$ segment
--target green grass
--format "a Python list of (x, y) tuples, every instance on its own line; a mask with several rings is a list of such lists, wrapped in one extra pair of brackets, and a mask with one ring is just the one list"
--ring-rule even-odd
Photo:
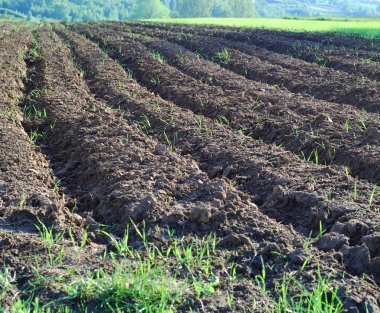
[[(323, 278), (319, 272), (316, 280), (317, 282), (314, 290), (310, 291), (305, 288), (302, 283), (292, 277), (284, 277), (282, 281), (277, 284), (277, 288), (279, 297), (276, 308), (271, 313), (275, 313), (291, 312), (298, 313), (340, 313), (343, 309), (343, 304), (338, 295), (338, 289), (332, 286), (328, 278)], [(291, 295), (290, 290), (298, 290), (298, 295)]]
[(197, 24), (216, 25), (257, 28), (262, 28), (277, 29), (293, 31), (326, 32), (338, 32), (348, 34), (352, 34), (372, 38), (380, 37), (380, 19), (351, 18), (335, 18), (285, 19), (257, 18), (248, 19), (242, 18), (195, 18), (193, 19), (172, 19), (150, 20), (151, 21), (166, 23), (176, 23)]
[[(236, 267), (223, 256), (217, 253), (217, 238), (211, 234), (203, 238), (191, 238), (176, 237), (173, 230), (167, 230), (165, 246), (158, 246), (148, 240), (144, 222), (141, 229), (131, 221), (133, 227), (127, 226), (125, 234), (121, 239), (103, 230), (103, 235), (109, 237), (111, 243), (100, 257), (102, 265), (95, 269), (84, 270), (67, 267), (67, 272), (63, 275), (57, 276), (43, 275), (44, 271), (40, 271), (44, 266), (42, 259), (33, 268), (39, 280), (30, 283), (30, 289), (20, 292), (16, 286), (16, 273), (11, 273), (6, 267), (0, 268), (0, 313), (5, 312), (1, 305), (8, 299), (13, 299), (9, 312), (14, 313), (72, 313), (69, 303), (79, 305), (81, 312), (92, 312), (91, 307), (103, 312), (130, 312), (173, 313), (179, 310), (196, 310), (203, 299), (224, 298), (232, 312), (235, 306), (235, 300), (232, 293), (222, 289), (222, 285), (230, 289), (244, 279), (236, 274)], [(275, 283), (275, 301), (273, 308), (261, 308), (264, 313), (296, 312), (301, 313), (341, 313), (343, 305), (337, 294), (338, 290), (329, 277), (323, 277), (319, 269), (317, 273), (311, 274), (309, 278), (314, 281), (314, 288), (310, 291), (296, 277), (295, 272), (284, 274), (283, 278)], [(62, 234), (54, 235), (52, 229), (40, 222), (38, 229), (41, 241), (51, 255), (60, 250), (59, 246), (65, 243)], [(60, 298), (52, 302), (44, 304), (34, 293), (46, 288), (49, 281), (62, 292)], [(263, 268), (261, 274), (250, 280), (250, 284), (259, 286), (264, 299), (273, 292), (267, 288), (268, 267), (262, 259)], [(139, 247), (130, 245), (130, 236), (134, 232), (141, 240)], [(64, 260), (69, 260), (75, 257), (75, 253), (63, 259), (55, 265), (62, 268)], [(256, 311), (258, 305), (253, 299), (252, 308), (246, 308), (246, 312)], [(47, 258), (48, 267), (55, 266)], [(66, 251), (76, 250), (72, 248)], [(53, 245), (57, 248), (52, 250)]]

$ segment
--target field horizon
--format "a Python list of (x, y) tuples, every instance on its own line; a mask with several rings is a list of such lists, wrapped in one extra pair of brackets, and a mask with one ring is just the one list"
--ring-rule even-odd
[[(366, 18), (334, 17), (285, 17), (281, 18), (180, 18), (158, 19), (141, 19), (142, 22), (153, 22), (168, 24), (184, 24), (226, 26), (244, 28), (259, 28), (300, 32), (327, 32), (336, 33), (344, 35), (355, 35), (372, 39), (376, 39), (380, 37), (380, 17)], [(22, 20), (14, 20), (0, 19), (0, 23), (13, 22), (25, 22)], [(59, 21), (51, 20), (47, 20), (44, 22), (59, 23)], [(123, 22), (127, 22), (133, 23), (133, 20), (127, 20)], [(33, 23), (40, 23), (37, 20)]]
[(162, 19), (142, 20), (148, 22), (171, 23), (187, 24), (206, 25), (212, 25), (229, 26), (247, 28), (266, 28), (271, 29), (303, 32), (333, 32), (348, 35), (357, 35), (369, 38), (380, 38), (380, 17), (376, 18), (323, 17), (312, 17), (308, 18), (304, 17), (285, 17), (283, 18), (193, 18), (189, 19), (183, 18)]

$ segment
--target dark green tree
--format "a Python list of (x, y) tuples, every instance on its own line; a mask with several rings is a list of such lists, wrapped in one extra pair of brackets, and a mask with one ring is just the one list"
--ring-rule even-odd
[(232, 9), (228, 1), (222, 0), (217, 0), (219, 1), (214, 1), (214, 3), (212, 7), (211, 12), (212, 17), (232, 17), (233, 15)]
[(133, 7), (133, 13), (132, 17), (135, 19), (140, 19), (161, 18), (166, 18), (170, 16), (170, 12), (169, 8), (164, 5), (164, 4), (159, 1), (161, 0), (138, 0)]
[(195, 0), (178, 0), (176, 4), (176, 11), (180, 17), (186, 17), (190, 18), (197, 17), (210, 17), (211, 15), (211, 10), (213, 5), (213, 1)]
[(232, 15), (234, 17), (248, 18), (257, 16), (256, 15), (255, 4), (255, 0), (241, 0), (237, 1), (233, 0), (229, 0), (228, 3), (231, 9)]
[(119, 20), (147, 18), (178, 17), (250, 17), (261, 16), (272, 17), (325, 15), (344, 16), (380, 16), (380, 0), (0, 0), (0, 8), (4, 13), (28, 20), (43, 19), (55, 19), (69, 21), (108, 20)]

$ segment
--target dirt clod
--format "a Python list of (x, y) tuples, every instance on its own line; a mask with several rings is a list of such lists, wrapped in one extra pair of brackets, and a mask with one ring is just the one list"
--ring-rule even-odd
[(370, 264), (372, 272), (376, 275), (380, 275), (380, 257), (376, 257), (371, 260), (371, 266)]
[(372, 256), (380, 256), (380, 233), (373, 233), (375, 234), (368, 235), (363, 237), (362, 240), (365, 243), (369, 250)]
[(185, 216), (180, 212), (175, 212), (167, 215), (164, 215), (161, 219), (162, 224), (165, 225), (172, 227), (178, 226), (179, 222), (185, 218)]
[(217, 166), (213, 168), (209, 173), (210, 180), (211, 179), (212, 179), (216, 177), (223, 172), (223, 168), (221, 166)]
[(277, 244), (272, 242), (268, 243), (267, 243), (260, 245), (260, 250), (258, 251), (258, 255), (267, 255), (273, 252), (280, 252), (281, 250)]
[(358, 275), (360, 275), (364, 273), (368, 270), (370, 262), (370, 253), (368, 248), (364, 243), (360, 246), (349, 247), (345, 244), (340, 251), (343, 253), (344, 259), (344, 263), (347, 269), (353, 272)]
[(370, 137), (373, 141), (378, 142), (380, 141), (380, 130), (376, 127), (369, 127), (368, 129), (368, 133)]
[(219, 243), (218, 245), (221, 247), (231, 246), (232, 247), (236, 247), (243, 244), (249, 247), (252, 247), (253, 245), (251, 241), (247, 236), (239, 234), (230, 234), (222, 239)]
[(305, 250), (301, 248), (298, 248), (296, 249), (290, 253), (289, 258), (292, 263), (298, 265), (302, 265), (306, 261), (309, 256)]
[(157, 200), (154, 195), (148, 195), (135, 207), (132, 214), (133, 218), (137, 220), (141, 220), (142, 218), (146, 217), (149, 212), (154, 209), (157, 204)]
[(236, 170), (232, 165), (228, 166), (223, 172), (223, 177), (229, 178), (230, 176), (231, 175), (236, 174), (237, 171)]
[(318, 241), (316, 245), (320, 249), (324, 251), (337, 250), (339, 250), (343, 245), (347, 245), (348, 243), (348, 239), (345, 235), (341, 234), (333, 233), (329, 233), (324, 235), (323, 235)]
[(93, 219), (90, 215), (88, 215), (84, 223), (84, 225), (88, 230), (90, 232), (94, 232), (100, 229), (100, 224)]
[(211, 210), (209, 206), (206, 204), (200, 203), (191, 209), (190, 216), (190, 220), (194, 222), (203, 223), (208, 223), (211, 217)]
[[(361, 221), (354, 219), (344, 223), (340, 222), (335, 222), (331, 229), (332, 234), (333, 233), (343, 234), (345, 235), (351, 239), (357, 239), (362, 237), (367, 234), (369, 227)], [(332, 218), (336, 218), (338, 217), (334, 217)]]
[(167, 150), (167, 149), (166, 145), (159, 144), (157, 145), (156, 145), (155, 149), (155, 153), (158, 155), (164, 155)]
[(314, 121), (315, 121), (316, 124), (319, 125), (326, 123), (333, 123), (333, 122), (331, 118), (331, 117), (326, 114), (321, 114), (317, 116)]
[(231, 246), (235, 247), (240, 245), (241, 244), (241, 240), (238, 235), (234, 234), (231, 234), (225, 237), (219, 242), (219, 246), (223, 247), (226, 246)]

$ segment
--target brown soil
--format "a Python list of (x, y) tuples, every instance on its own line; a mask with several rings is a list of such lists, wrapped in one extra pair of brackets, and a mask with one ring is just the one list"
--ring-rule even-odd
[[(199, 159), (201, 161), (205, 161), (205, 158), (207, 154), (205, 156), (204, 153), (208, 151), (204, 151), (202, 155), (202, 151), (194, 151), (194, 154), (192, 154), (192, 151), (188, 151), (189, 149), (189, 143), (193, 142), (197, 137), (197, 141), (200, 141), (199, 136), (196, 135), (198, 134), (186, 134), (186, 136), (182, 135), (183, 130), (182, 129), (183, 126), (175, 124), (171, 126), (174, 128), (173, 130), (167, 129), (167, 133), (179, 132), (179, 134), (177, 142), (177, 146), (184, 145), (185, 145), (186, 153), (191, 153), (191, 154), (195, 159)], [(177, 108), (176, 108), (170, 105), (162, 105), (160, 110), (158, 110), (159, 112), (153, 108), (149, 106), (145, 110), (144, 108), (143, 113), (147, 115), (151, 120), (151, 122), (156, 121), (154, 120), (160, 121), (160, 115), (165, 113), (165, 109), (163, 108), (167, 107), (168, 113), (173, 114), (175, 113)], [(254, 159), (250, 159), (249, 155), (252, 155), (252, 151), (244, 151), (244, 146), (239, 149), (243, 151), (240, 152), (244, 152), (245, 157), (243, 157), (245, 160), (245, 164), (250, 163), (251, 167), (251, 169), (254, 165)], [(238, 161), (233, 161), (240, 156), (236, 156), (232, 154), (234, 153), (228, 153), (228, 150), (225, 150), (223, 159), (225, 159), (228, 155), (231, 160), (229, 163), (235, 163)], [(281, 217), (278, 213), (272, 212), (269, 211), (271, 210), (267, 210), (268, 215), (269, 214), (271, 213), (278, 216), (276, 217), (284, 221), (287, 220), (287, 221), (291, 220), (291, 217), (286, 215)], [(257, 197), (257, 191), (259, 190), (254, 191), (250, 188), (251, 186), (247, 188), (247, 184), (245, 183), (244, 185), (240, 186), (239, 187), (246, 191), (253, 193), (253, 195)], [(212, 160), (208, 160), (208, 162), (212, 161), (214, 166), (210, 167), (213, 168), (217, 167), (220, 163), (219, 164), (217, 160), (221, 158), (215, 156)], [(213, 133), (210, 125), (211, 125), (215, 124), (211, 121), (207, 121), (208, 128), (211, 132), (210, 136), (215, 134)], [(302, 167), (302, 164), (300, 164), (300, 161), (296, 161), (297, 160), (290, 157), (287, 162), (294, 162), (294, 161), (298, 162), (299, 163), (298, 167)], [(131, 55), (128, 51), (129, 50), (125, 50), (123, 54), (124, 55), (130, 55), (132, 60), (137, 57)], [(134, 113), (140, 116), (141, 112), (141, 104), (140, 106), (138, 106), (139, 110), (138, 113)], [(118, 49), (119, 51), (123, 51), (123, 47), (122, 47), (119, 42)], [(187, 119), (184, 117), (179, 120), (184, 124)], [(264, 202), (264, 207), (269, 204), (267, 198), (266, 201), (261, 200)], [(119, 80), (120, 81), (122, 73), (121, 71), (117, 76)], [(261, 188), (263, 191), (267, 188), (265, 186), (261, 186), (260, 190)], [(131, 79), (126, 75), (124, 73), (125, 79)], [(216, 136), (213, 136), (214, 142), (218, 140), (218, 138), (214, 138)], [(240, 166), (236, 166), (236, 168), (239, 173)], [(209, 165), (206, 167), (206, 164), (202, 166), (209, 169)], [(92, 77), (96, 77), (94, 72), (91, 76)], [(256, 146), (257, 145), (261, 144), (259, 142), (255, 142)], [(301, 179), (300, 178), (298, 172), (298, 176), (297, 180)], [(260, 196), (268, 197), (268, 195), (264, 196), (263, 194)], [(107, 95), (111, 94), (108, 90)], [(288, 169), (288, 174), (292, 175), (289, 172), (289, 167)], [(129, 108), (131, 109), (131, 104), (129, 104)], [(75, 43), (77, 44), (76, 45), (72, 47), (75, 47), (79, 44)], [(126, 59), (123, 59), (124, 62), (126, 62)], [(148, 106), (145, 103), (144, 107)], [(179, 111), (178, 114), (181, 114), (181, 111)], [(264, 159), (263, 161), (259, 163), (263, 163), (264, 163)], [(86, 62), (87, 65), (90, 62)], [(138, 67), (134, 68), (132, 69), (134, 70)], [(116, 69), (112, 70), (116, 72)], [(187, 113), (188, 116), (191, 113)], [(234, 147), (230, 145), (232, 149)], [(265, 148), (269, 150), (269, 147)], [(260, 159), (263, 159), (261, 155)], [(222, 166), (223, 169), (226, 166)], [(264, 171), (266, 172), (270, 169), (266, 170)], [(228, 147), (224, 149), (229, 149)], [(112, 45), (109, 41), (107, 42), (111, 44)], [(99, 76), (99, 73), (96, 75)], [(275, 174), (270, 174), (273, 175), (277, 175)], [(123, 87), (125, 88), (125, 84)], [(261, 164), (261, 168), (263, 165)], [(277, 171), (279, 170), (277, 167)], [(258, 175), (260, 176), (259, 172)], [(104, 93), (106, 93), (105, 90)], [(205, 150), (204, 147), (203, 150)], [(291, 214), (290, 211), (289, 214)], [(132, 63), (127, 63), (130, 64)], [(319, 201), (318, 199), (317, 202)]]
[(276, 35), (293, 40), (298, 41), (302, 41), (303, 43), (316, 48), (321, 47), (325, 48), (326, 47), (341, 47), (340, 51), (348, 53), (351, 55), (364, 58), (378, 58), (379, 47), (379, 43), (378, 39), (369, 39), (358, 36), (352, 36), (336, 35), (333, 33), (319, 33), (297, 32), (292, 32), (280, 31), (282, 32), (267, 30), (260, 30), (261, 33), (269, 35)]
[(249, 32), (267, 36), (279, 36), (288, 38), (294, 41), (299, 40), (308, 41), (310, 45), (314, 42), (319, 43), (323, 45), (340, 47), (344, 48), (344, 51), (349, 51), (359, 53), (366, 53), (379, 52), (379, 39), (369, 39), (359, 36), (352, 35), (336, 34), (332, 32), (323, 33), (321, 32), (293, 32), (291, 31), (263, 29), (257, 29), (239, 27), (223, 26), (201, 25), (175, 24), (161, 24), (146, 22), (115, 22), (111, 23), (107, 22), (100, 25), (105, 26), (115, 26), (152, 27), (152, 26), (163, 29), (168, 29), (178, 31), (184, 31), (191, 28), (194, 33), (207, 30), (208, 31), (218, 30), (238, 32), (240, 33), (245, 32)]
[[(111, 26), (117, 30), (124, 30), (130, 32), (134, 32), (138, 31), (145, 34), (158, 36), (161, 38), (185, 45), (218, 61), (214, 54), (228, 49), (230, 61), (226, 64), (222, 64), (253, 80), (258, 80), (270, 84), (283, 86), (295, 93), (307, 94), (321, 100), (325, 100), (336, 103), (347, 103), (372, 112), (379, 112), (379, 84), (361, 76), (351, 75), (344, 72), (324, 67), (288, 56), (272, 52), (260, 47), (209, 36), (201, 36), (188, 33), (182, 33), (157, 30), (149, 30), (139, 27), (132, 28), (123, 26)], [(232, 67), (234, 61), (238, 62)]]
[(15, 231), (19, 227), (22, 231), (24, 226), (33, 226), (37, 222), (37, 218), (43, 219), (50, 223), (54, 222), (57, 226), (65, 223), (65, 210), (60, 195), (52, 190), (55, 180), (49, 166), (49, 162), (30, 141), (22, 125), (22, 114), (17, 104), (22, 99), (24, 87), (23, 80), (28, 72), (22, 55), (26, 53), (31, 36), (30, 32), (24, 31), (2, 41), (2, 58), (1, 85), (4, 87), (0, 90), (1, 96), (5, 101), (1, 104), (1, 140), (0, 147), (2, 156), (0, 165), (1, 173), (0, 180), (1, 192), (0, 203), (1, 229), (8, 231)]
[[(352, 54), (343, 52), (339, 49), (330, 46), (325, 48), (311, 46), (302, 42), (292, 42), (291, 39), (274, 36), (268, 36), (255, 33), (242, 34), (242, 36), (235, 36), (234, 34), (226, 33), (220, 33), (215, 36), (222, 36), (228, 39), (240, 41), (244, 40), (245, 43), (247, 38), (249, 38), (249, 43), (259, 46), (264, 47), (269, 50), (288, 55), (310, 62), (315, 63), (359, 76), (363, 76), (373, 80), (378, 81), (380, 77), (380, 66), (378, 62), (369, 61), (364, 57), (358, 57)], [(366, 58), (372, 58), (370, 56)]]
[[(239, 313), (252, 306), (252, 299), (272, 309), (277, 300), (277, 283), (285, 274), (293, 276), (310, 289), (319, 270), (323, 276), (330, 276), (348, 312), (365, 312), (368, 306), (377, 311), (380, 305), (379, 274), (376, 265), (380, 256), (379, 233), (380, 217), (375, 211), (380, 202), (376, 192), (368, 208), (368, 198), (373, 189), (372, 183), (356, 179), (335, 165), (320, 165), (304, 161), (292, 153), (316, 143), (304, 128), (317, 122), (322, 141), (331, 143), (349, 168), (368, 180), (377, 181), (377, 147), (369, 130), (378, 118), (348, 105), (340, 112), (335, 104), (317, 100), (248, 79), (209, 61), (200, 59), (180, 46), (158, 39), (76, 25), (75, 30), (87, 33), (95, 43), (72, 31), (41, 29), (33, 33), (23, 30), (0, 41), (1, 83), (0, 92), (3, 99), (0, 116), (0, 237), (0, 256), (11, 271), (17, 274), (16, 285), (27, 299), (29, 289), (45, 304), (61, 299), (76, 312), (80, 312), (80, 303), (65, 297), (65, 291), (50, 277), (59, 276), (64, 284), (69, 268), (75, 268), (78, 276), (109, 264), (101, 255), (111, 247), (108, 239), (100, 231), (104, 226), (115, 235), (122, 235), (131, 219), (146, 226), (148, 239), (160, 246), (167, 244), (166, 229), (170, 227), (187, 240), (213, 233), (218, 243), (216, 254), (236, 264), (241, 278), (230, 291), (225, 268), (220, 268), (217, 273), (221, 280), (218, 295), (224, 297), (232, 292)], [(50, 256), (60, 250), (57, 244), (47, 250), (35, 229), (40, 220), (53, 227), (54, 233), (67, 232), (61, 243), (67, 248), (62, 265), (52, 266)], [(189, 302), (196, 311), (232, 312), (226, 302), (214, 297), (195, 297)], [(288, 140), (285, 135), (292, 130), (281, 121), (285, 116), (301, 127), (306, 147), (297, 139)], [(363, 115), (367, 124), (367, 132), (353, 124), (349, 134), (330, 121), (353, 121)], [(263, 271), (263, 264), (269, 268), (266, 279), (268, 291), (265, 296), (250, 282)], [(87, 229), (89, 235), (82, 249), (74, 248), (67, 235), (70, 231), (79, 243)], [(44, 118), (28, 118), (20, 112), (32, 106), (40, 112), (46, 112)], [(321, 240), (310, 241), (309, 234), (317, 232), (322, 225), (324, 233)], [(38, 55), (27, 52), (36, 39), (39, 43)], [(141, 241), (136, 235), (130, 238), (131, 246), (139, 246)], [(162, 52), (168, 64), (153, 55), (152, 50)], [(16, 294), (10, 294), (4, 304), (6, 311)], [(88, 303), (90, 312), (100, 312), (96, 303)], [(345, 239), (338, 246), (329, 244), (337, 237)], [(281, 101), (286, 110), (286, 116), (277, 109)], [(213, 77), (207, 84), (203, 79), (207, 73)], [(293, 256), (301, 255), (309, 261), (305, 263)], [(220, 120), (221, 114), (229, 119), (227, 125)], [(373, 148), (372, 155), (364, 150), (364, 146)], [(265, 121), (262, 127), (254, 127), (260, 120)], [(252, 104), (261, 104), (252, 113)], [(359, 190), (353, 200), (354, 185)], [(315, 115), (322, 106), (324, 114)], [(289, 151), (272, 143), (283, 144)], [(35, 269), (36, 259), (42, 268)], [(186, 305), (180, 312), (190, 311)]]
[[(293, 95), (284, 90), (278, 89), (262, 84), (255, 84), (220, 68), (215, 64), (202, 60), (180, 47), (164, 41), (133, 36), (124, 33), (124, 38), (141, 41), (151, 49), (163, 53), (169, 62), (187, 74), (192, 75), (194, 79), (170, 67), (163, 64), (136, 42), (130, 42), (129, 46), (137, 58), (132, 67), (138, 67), (135, 73), (144, 84), (162, 96), (192, 110), (214, 118), (227, 117), (229, 125), (246, 133), (270, 143), (274, 142), (301, 156), (307, 156), (318, 150), (318, 160), (312, 159), (323, 164), (337, 163), (348, 167), (353, 175), (374, 182), (379, 181), (380, 177), (370, 164), (377, 164), (378, 151), (376, 142), (370, 139), (357, 123), (354, 131), (356, 136), (354, 142), (352, 135), (341, 127), (347, 121), (355, 121), (362, 113), (351, 108), (351, 116), (347, 115), (348, 111), (342, 114), (341, 110), (328, 103), (318, 102), (312, 99), (298, 97), (296, 103)], [(202, 80), (207, 75), (213, 78), (209, 83), (222, 87), (222, 89), (199, 83), (195, 79)], [(278, 115), (290, 115), (293, 123), (286, 125), (279, 120)], [(146, 71), (144, 67), (138, 65), (138, 58), (144, 58), (143, 62), (155, 70)], [(239, 94), (250, 94), (261, 102), (252, 103), (252, 97), (237, 96), (237, 89)], [(375, 126), (379, 124), (377, 116), (366, 115)], [(332, 121), (316, 121), (322, 117), (318, 110), (323, 107), (324, 117)], [(272, 107), (272, 104), (286, 105), (287, 109), (282, 108), (281, 112)], [(295, 129), (301, 130), (302, 134), (295, 135)], [(188, 86), (192, 86), (192, 90), (197, 92), (188, 92)], [(117, 51), (118, 44), (114, 43), (113, 48)], [(116, 35), (111, 33), (111, 37), (120, 36), (120, 32)], [(368, 144), (374, 147), (368, 152)], [(310, 118), (316, 122), (310, 125)], [(160, 83), (156, 83), (155, 79), (159, 79)], [(222, 83), (213, 83), (218, 80)], [(368, 172), (364, 169), (372, 169)], [(265, 106), (260, 107), (264, 102)]]
[[(167, 153), (170, 159), (162, 158), (162, 152), (158, 152), (158, 144), (150, 142), (146, 139), (146, 150), (151, 149), (151, 152), (143, 151), (137, 156), (139, 149), (132, 144), (134, 140), (141, 143), (142, 139), (134, 138), (139, 131), (137, 128), (120, 131), (120, 126), (128, 121), (118, 119), (113, 126), (108, 125), (103, 129), (118, 133), (122, 136), (126, 133), (130, 133), (131, 135), (128, 140), (128, 150), (133, 154), (129, 158), (137, 164), (133, 165), (139, 169), (134, 173), (130, 171), (134, 168), (125, 168), (126, 173), (123, 176), (123, 169), (120, 168), (116, 171), (118, 179), (126, 185), (125, 180), (129, 181), (131, 185), (127, 185), (128, 189), (123, 190), (119, 184), (112, 182), (112, 186), (116, 186), (117, 190), (104, 190), (105, 181), (102, 181), (102, 172), (96, 173), (97, 180), (89, 178), (84, 175), (84, 182), (92, 184), (96, 182), (99, 196), (102, 194), (116, 193), (123, 196), (127, 194), (134, 195), (135, 200), (141, 192), (145, 196), (147, 194), (157, 195), (157, 202), (155, 206), (160, 209), (158, 212), (151, 207), (148, 212), (140, 212), (138, 203), (133, 203), (134, 207), (132, 210), (125, 206), (128, 202), (129, 198), (117, 197), (114, 200), (115, 206), (108, 203), (102, 207), (95, 207), (91, 204), (91, 210), (95, 212), (95, 219), (103, 223), (112, 223), (117, 217), (119, 226), (124, 224), (119, 222), (124, 213), (135, 218), (145, 218), (149, 224), (158, 218), (166, 221), (165, 217), (175, 214), (179, 215), (180, 219), (187, 219), (194, 204), (205, 206), (214, 214), (205, 228), (199, 228), (196, 223), (191, 223), (187, 225), (182, 223), (182, 227), (189, 232), (194, 231), (198, 233), (207, 231), (211, 228), (221, 237), (234, 233), (239, 234), (239, 233), (246, 234), (248, 229), (241, 225), (251, 225), (246, 220), (253, 218), (247, 215), (253, 213), (254, 205), (240, 198), (250, 199), (242, 194), (236, 198), (231, 187), (222, 180), (211, 182), (205, 174), (201, 172), (195, 164), (186, 165), (189, 161), (182, 157), (167, 151), (163, 153), (164, 157)], [(102, 132), (98, 129), (94, 128), (97, 124), (91, 123), (89, 128), (86, 124), (80, 123), (81, 127), (86, 127), (92, 134), (96, 132), (96, 138), (100, 137), (101, 143), (109, 142), (104, 147), (104, 151), (116, 153), (114, 157), (108, 154), (103, 157), (93, 158), (94, 151), (88, 150), (91, 154), (91, 161), (98, 160), (102, 165), (101, 169), (107, 169), (106, 164), (105, 160), (110, 160), (113, 168), (117, 167), (117, 163), (112, 159), (120, 158), (120, 152), (123, 148), (115, 149), (113, 148), (110, 140), (102, 140)], [(277, 238), (276, 243), (285, 249), (289, 249), (293, 251), (291, 243), (287, 239), (279, 241)], [(265, 232), (265, 239), (270, 241), (277, 237), (276, 233), (271, 234)], [(215, 201), (215, 194), (222, 191), (223, 195), (221, 203)], [(248, 211), (241, 213), (241, 217), (233, 215), (233, 211), (241, 208)], [(97, 111), (94, 115), (98, 117), (102, 115), (100, 104), (95, 102)], [(74, 146), (80, 146), (82, 161), (84, 157), (83, 152), (84, 143), (75, 142)], [(65, 67), (67, 72), (68, 65), (66, 60), (56, 60), (60, 66)], [(155, 156), (156, 160), (159, 160), (157, 166), (148, 161), (150, 155)], [(56, 151), (57, 147), (62, 146), (67, 150), (71, 145), (67, 146), (58, 142), (58, 146), (52, 145), (52, 151)], [(97, 73), (96, 77), (108, 77), (110, 73)], [(219, 211), (218, 207), (225, 203), (225, 210)], [(109, 121), (111, 117), (105, 116), (101, 121)], [(107, 170), (107, 184), (110, 179), (110, 171)], [(82, 91), (81, 99), (86, 86), (80, 86)], [(59, 120), (63, 120), (63, 126), (67, 124), (61, 115)], [(59, 43), (55, 42), (51, 46), (59, 47)], [(112, 141), (113, 144), (117, 139), (114, 134)], [(265, 218), (255, 217), (255, 220), (263, 220)], [(87, 173), (81, 169), (76, 169), (78, 172)], [(92, 198), (96, 198), (96, 193), (92, 192)], [(103, 54), (99, 60), (106, 60)], [(72, 108), (68, 110), (74, 114), (76, 113)], [(51, 70), (56, 72), (59, 65)], [(74, 90), (71, 90), (69, 94), (73, 96)], [(81, 132), (76, 131), (75, 134), (79, 134), (81, 139)], [(279, 226), (274, 223), (273, 230)], [(114, 207), (113, 210), (107, 211), (109, 207)], [(84, 67), (85, 71), (89, 71), (89, 67)], [(118, 81), (123, 82), (118, 74)], [(78, 41), (76, 47), (81, 47)], [(64, 94), (59, 87), (59, 93)], [(77, 106), (77, 100), (72, 103)], [(186, 172), (189, 172), (190, 177), (187, 177)], [(55, 55), (57, 59), (57, 50), (55, 50)], [(52, 118), (59, 118), (54, 114)], [(148, 176), (142, 175), (146, 171)], [(224, 230), (227, 225), (227, 234)], [(92, 148), (94, 142), (90, 141)], [(82, 190), (86, 189), (80, 184)], [(87, 46), (82, 52), (87, 51)], [(141, 178), (141, 183), (136, 182)], [(96, 59), (96, 55), (90, 54)], [(169, 166), (172, 160), (172, 168)], [(232, 209), (232, 215), (228, 213)], [(153, 184), (146, 185), (151, 181)], [(53, 93), (48, 95), (54, 97)], [(175, 221), (173, 227), (178, 223)], [(257, 235), (264, 238), (262, 234)], [(128, 220), (125, 217), (125, 224)], [(62, 112), (58, 108), (57, 112)], [(196, 184), (192, 186), (192, 181)], [(183, 186), (179, 190), (178, 186)], [(228, 217), (228, 222), (224, 219)], [(88, 109), (92, 108), (91, 104)], [(69, 128), (73, 128), (71, 124)], [(146, 214), (142, 216), (138, 214)], [(154, 170), (157, 167), (158, 171)], [(170, 176), (166, 177), (165, 174)]]
[[(277, 32), (270, 32), (263, 30), (243, 30), (233, 31), (217, 27), (211, 27), (208, 29), (202, 29), (191, 26), (182, 26), (181, 31), (188, 33), (197, 33), (249, 44), (275, 52), (287, 55), (324, 66), (350, 73), (360, 77), (366, 77), (373, 80), (378, 81), (380, 76), (380, 66), (378, 62), (378, 56), (376, 53), (355, 51), (351, 52), (345, 49), (333, 46), (325, 46), (300, 40), (296, 40), (292, 38), (284, 37)], [(145, 24), (137, 24), (137, 26), (141, 26), (147, 29), (157, 28), (163, 30), (178, 30), (174, 25), (170, 26), (160, 25), (147, 23)]]
[[(0, 43), (1, 47), (1, 66), (0, 79), (1, 85), (0, 92), (2, 100), (0, 114), (0, 246), (0, 257), (5, 263), (10, 271), (17, 271), (17, 284), (21, 287), (24, 278), (28, 276), (25, 269), (25, 260), (21, 260), (22, 256), (27, 257), (42, 248), (37, 239), (35, 225), (39, 225), (39, 220), (49, 225), (53, 225), (57, 231), (68, 225), (72, 225), (74, 235), (78, 232), (73, 229), (81, 224), (81, 218), (71, 214), (65, 206), (65, 201), (61, 194), (53, 189), (56, 180), (50, 167), (47, 159), (31, 141), (23, 126), (23, 115), (18, 105), (22, 103), (25, 88), (23, 81), (27, 74), (27, 67), (23, 58), (26, 54), (31, 40), (31, 32), (23, 30), (3, 39)], [(28, 63), (31, 57), (26, 56)], [(9, 301), (11, 301), (13, 295), (10, 295)]]
[[(380, 86), (372, 81), (361, 78), (338, 71), (316, 65), (304, 61), (265, 51), (250, 45), (202, 36), (193, 36), (186, 38), (186, 45), (189, 46), (197, 42), (197, 49), (214, 58), (216, 53), (228, 49), (230, 60), (226, 66), (240, 74), (245, 76), (250, 79), (261, 81), (273, 85), (278, 85), (283, 86), (293, 92), (310, 95), (318, 99), (324, 100), (336, 103), (349, 104), (359, 107), (371, 112), (379, 112), (379, 102)], [(177, 37), (170, 33), (170, 38)], [(181, 42), (176, 40), (177, 44)]]

